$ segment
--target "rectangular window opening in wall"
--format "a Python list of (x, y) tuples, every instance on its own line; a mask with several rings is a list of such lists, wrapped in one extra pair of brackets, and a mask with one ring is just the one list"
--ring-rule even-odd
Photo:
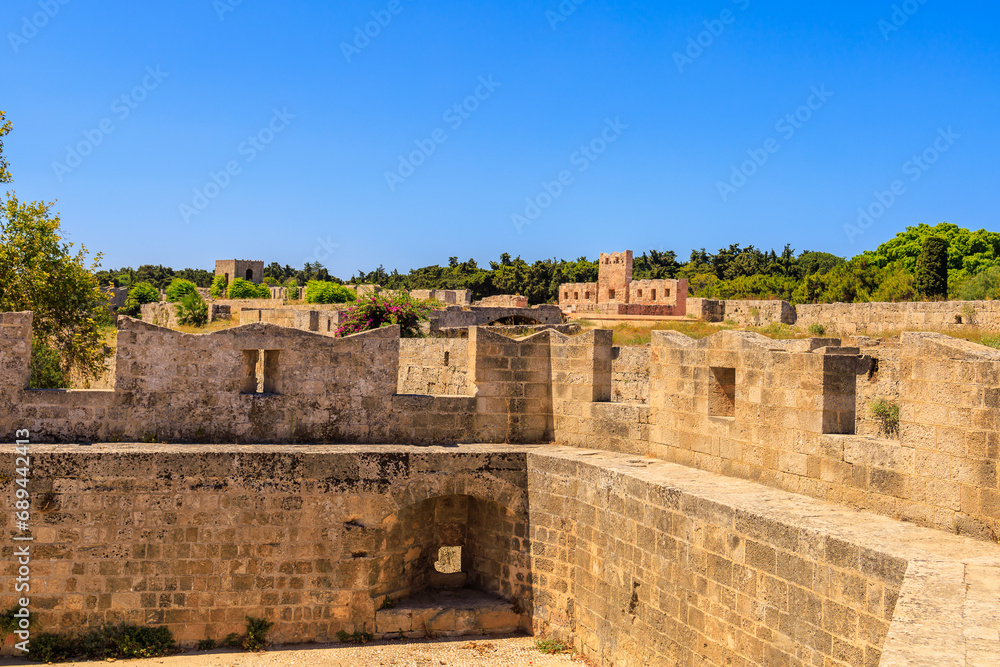
[(641, 298), (642, 296), (642, 290), (640, 289), (638, 290), (637, 291), (637, 296)]
[(709, 381), (708, 414), (712, 416), (731, 418), (735, 418), (735, 396), (736, 374), (735, 368), (719, 367), (711, 367)]
[(664, 298), (669, 298), (671, 295), (671, 290), (669, 289), (665, 289), (663, 294)]
[(615, 300), (615, 290), (613, 289), (609, 289), (608, 294), (608, 300), (611, 301)]
[(579, 300), (579, 294), (580, 293), (576, 292), (574, 294), (574, 300)]
[(585, 292), (584, 298), (587, 300), (591, 299), (590, 298), (590, 294), (589, 292)]
[(278, 361), (280, 350), (243, 350), (243, 360), (244, 378), (241, 393), (260, 395), (279, 393), (279, 383), (280, 377)]
[(569, 294), (567, 291), (564, 295), (564, 298), (568, 300), (569, 298)]
[(651, 290), (651, 300), (655, 301), (656, 299), (656, 290), (654, 289), (655, 290)]
[(446, 546), (439, 548), (438, 555), (438, 560), (434, 562), (434, 568), (436, 572), (443, 574), (453, 574), (462, 572), (462, 546)]

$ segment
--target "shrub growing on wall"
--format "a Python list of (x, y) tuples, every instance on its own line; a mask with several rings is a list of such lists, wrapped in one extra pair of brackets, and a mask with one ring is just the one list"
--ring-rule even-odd
[(321, 303), (326, 304), (354, 302), (357, 297), (354, 291), (336, 283), (316, 280), (312, 280), (307, 283), (305, 290), (305, 300), (309, 303)]
[(185, 294), (175, 306), (177, 316), (179, 324), (193, 326), (202, 327), (206, 325), (208, 320), (208, 306), (198, 293)]
[(196, 284), (192, 281), (179, 278), (175, 278), (166, 289), (166, 300), (170, 302), (178, 302), (185, 296), (191, 294), (198, 294)]
[(228, 283), (224, 275), (216, 275), (213, 280), (210, 289), (210, 294), (212, 298), (217, 299), (225, 298), (226, 293), (227, 291)]
[(258, 285), (241, 278), (235, 278), (229, 285), (227, 291), (227, 295), (229, 299), (265, 299), (270, 298), (271, 294), (270, 290), (267, 285)]
[(427, 320), (430, 309), (427, 305), (414, 299), (404, 292), (398, 292), (394, 296), (372, 295), (360, 299), (348, 309), (345, 321), (337, 330), (337, 336), (344, 336), (393, 325), (400, 325), (402, 337), (417, 337), (421, 336), (420, 323)]
[(141, 313), (141, 305), (147, 303), (155, 303), (159, 301), (160, 297), (159, 291), (147, 282), (139, 282), (131, 288), (120, 312), (131, 317), (140, 317)]

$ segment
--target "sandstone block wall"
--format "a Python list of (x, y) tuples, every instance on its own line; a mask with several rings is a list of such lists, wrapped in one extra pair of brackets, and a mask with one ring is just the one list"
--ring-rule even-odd
[(872, 412), (873, 406), (878, 400), (899, 406), (901, 386), (900, 342), (898, 338), (886, 340), (874, 339), (862, 336), (849, 338), (849, 344), (858, 346), (862, 353), (873, 360), (869, 373), (858, 375), (857, 386), (856, 434), (862, 436), (898, 439), (900, 435), (898, 429), (878, 418)]
[(466, 339), (456, 338), (435, 338), (433, 339), (401, 339), (400, 344), (400, 353), (398, 387), (398, 394), (451, 395), (457, 396), (469, 395), (470, 388), (468, 378), (469, 354), (469, 344)]
[(528, 298), (520, 295), (495, 295), (497, 296), (486, 297), (478, 301), (473, 304), (479, 307), (521, 308), (529, 308)]
[(649, 398), (650, 356), (650, 351), (648, 347), (626, 347), (612, 347), (612, 402), (621, 403), (633, 403), (646, 404)]
[(993, 331), (1000, 330), (1000, 301), (980, 301), (976, 302), (945, 301), (941, 302), (920, 302), (799, 305), (795, 308), (799, 325), (807, 327), (812, 324), (819, 324), (838, 334), (875, 334), (908, 330), (945, 330), (973, 326)]
[(797, 322), (796, 309), (787, 302), (774, 300), (728, 300), (694, 299), (688, 298), (687, 313), (698, 319), (710, 322), (731, 321), (740, 326), (764, 326), (774, 323), (779, 323), (791, 325), (802, 322)]
[(979, 635), (970, 628), (985, 623), (992, 627), (995, 578), (1000, 572), (997, 547), (906, 525), (870, 514), (846, 514), (837, 506), (735, 480), (723, 481), (716, 475), (647, 459), (586, 452), (576, 455), (550, 451), (528, 453), (529, 519), (533, 569), (538, 580), (534, 596), (534, 629), (573, 641), (576, 648), (602, 666), (635, 667), (646, 665), (841, 665), (990, 664), (998, 641), (989, 631)]
[(468, 307), (451, 306), (446, 309), (432, 312), (430, 316), (430, 328), (432, 333), (436, 333), (442, 329), (449, 329), (488, 325), (496, 323), (509, 324), (562, 324), (562, 313), (559, 307), (550, 305), (542, 305), (530, 308)]
[[(243, 631), (247, 615), (273, 620), (275, 642), (336, 641), (337, 631), (375, 632), (375, 611), (387, 596), (396, 599), (428, 588), (440, 546), (464, 545), (467, 574), (482, 588), (517, 601), (531, 614), (528, 541), (509, 537), (526, 537), (526, 476), (523, 454), (497, 451), (461, 455), (423, 450), (365, 451), (355, 448), (257, 448), (221, 447), (195, 452), (183, 447), (122, 447), (106, 446), (39, 449), (33, 459), (33, 494), (48, 498), (44, 511), (36, 509), (32, 565), (32, 605), (44, 630), (67, 632), (119, 622), (167, 626), (184, 645)], [(2, 567), (5, 576), (18, 566), (8, 542)], [(15, 593), (5, 588), (0, 599), (10, 607)], [(494, 533), (504, 529), (506, 539), (499, 545)], [(9, 478), (1, 483), (5, 492), (14, 492)]]
[[(444, 371), (442, 348), (463, 343), (451, 341), (427, 343), (428, 361), (418, 361), (402, 386), (408, 392), (446, 390), (450, 395), (401, 393), (398, 331), (385, 330), (339, 339), (259, 323), (202, 336), (190, 336), (121, 317), (113, 391), (27, 391), (30, 314), (5, 314), (0, 343), (0, 364), (7, 374), (0, 389), (0, 430), (29, 427), (41, 441), (161, 440), (185, 442), (558, 442), (646, 455), (986, 539), (1000, 528), (1000, 485), (997, 478), (998, 351), (934, 334), (904, 334), (897, 353), (840, 347), (837, 338), (778, 342), (754, 334), (727, 332), (697, 342), (674, 332), (655, 332), (649, 352), (648, 400), (640, 403), (643, 379), (637, 366), (632, 390), (614, 356), (610, 331), (570, 337), (549, 330), (517, 341), (480, 328), (469, 335), (465, 391), (455, 388), (462, 371)], [(864, 419), (873, 396), (897, 401), (900, 417), (899, 434), (879, 434)]]
[(409, 293), (411, 297), (420, 300), (436, 300), (448, 305), (469, 306), (472, 302), (472, 290), (413, 290)]
[[(1000, 563), (997, 546), (920, 528), (737, 480), (636, 456), (558, 447), (463, 446), (456, 448), (309, 446), (295, 448), (232, 446), (111, 445), (35, 447), (31, 493), (36, 498), (32, 568), (33, 581), (44, 582), (31, 596), (40, 629), (67, 632), (119, 622), (166, 625), (184, 646), (243, 630), (246, 615), (274, 620), (271, 638), (278, 643), (335, 640), (338, 632), (377, 632), (376, 611), (386, 599), (400, 600), (436, 584), (433, 566), (441, 547), (462, 547), (461, 572), (472, 587), (516, 603), (526, 628), (569, 640), (598, 665), (620, 667), (662, 664), (771, 665), (906, 665), (931, 655), (937, 664), (967, 664), (994, 656), (998, 642), (983, 631), (995, 625), (995, 605), (988, 604)], [(18, 564), (7, 544), (1, 568), (11, 580)], [(5, 609), (14, 603), (15, 591), (3, 590), (0, 600)], [(0, 480), (0, 492), (11, 494), (15, 483)], [(0, 528), (12, 519), (0, 513)]]

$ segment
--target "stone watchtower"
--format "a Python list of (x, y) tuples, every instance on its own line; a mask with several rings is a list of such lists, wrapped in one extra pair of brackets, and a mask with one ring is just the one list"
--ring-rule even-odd
[(254, 283), (259, 284), (263, 281), (264, 261), (248, 260), (217, 260), (215, 267), (215, 276), (222, 275), (226, 277), (227, 282), (230, 282), (236, 278), (241, 278)]
[(625, 304), (629, 303), (629, 286), (632, 278), (633, 260), (632, 250), (619, 253), (601, 253), (599, 260), (598, 303), (614, 303)]

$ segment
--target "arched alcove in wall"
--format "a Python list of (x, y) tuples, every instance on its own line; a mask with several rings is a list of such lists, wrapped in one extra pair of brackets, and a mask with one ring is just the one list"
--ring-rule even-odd
[[(384, 518), (379, 527), (382, 548), (379, 556), (373, 597), (378, 605), (406, 605), (406, 601), (418, 595), (425, 597), (460, 589), (479, 595), (484, 594), (511, 604), (523, 620), (530, 618), (532, 603), (530, 567), (530, 546), (527, 534), (527, 518), (526, 513), (513, 511), (495, 501), (471, 495), (448, 495), (429, 498), (404, 507)], [(443, 595), (442, 607), (448, 607), (448, 595)]]

